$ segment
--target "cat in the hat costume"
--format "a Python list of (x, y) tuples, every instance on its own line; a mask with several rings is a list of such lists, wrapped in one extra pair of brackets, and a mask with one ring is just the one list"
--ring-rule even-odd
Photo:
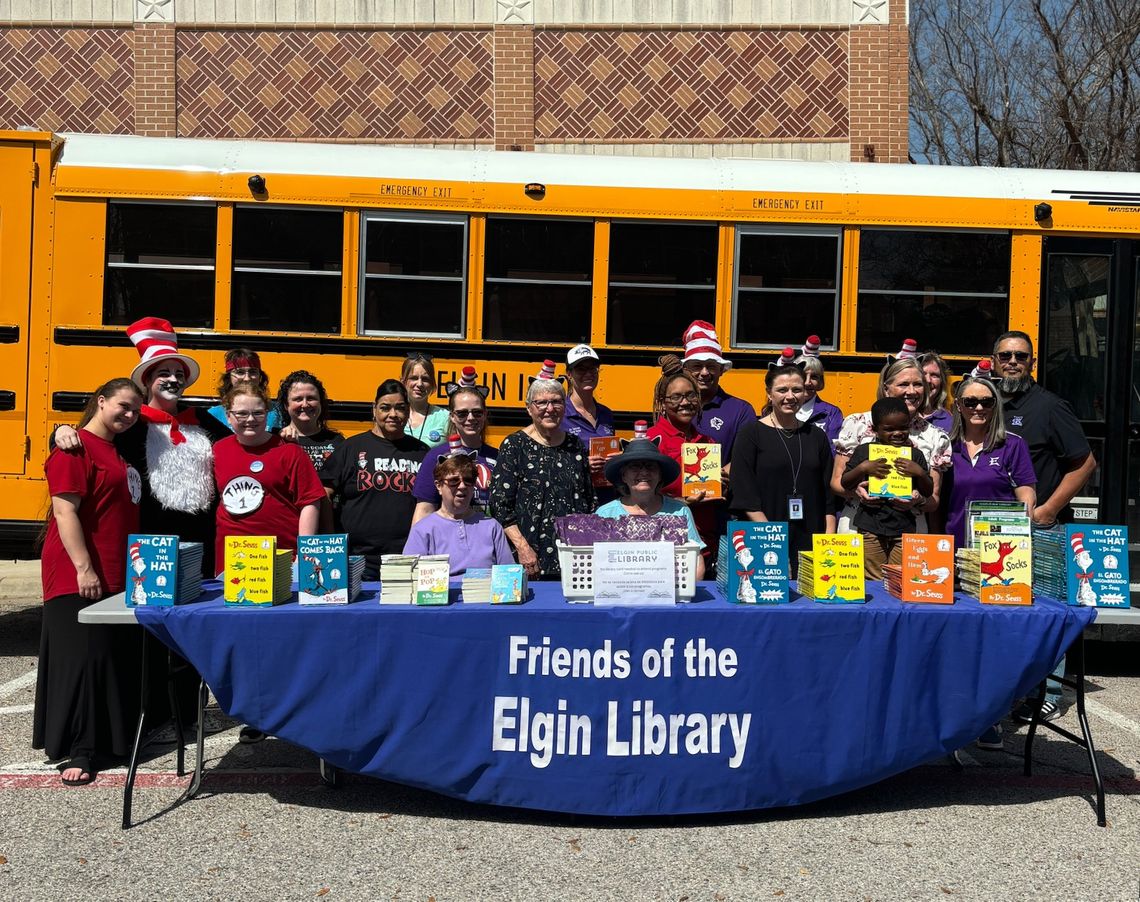
[[(168, 320), (148, 316), (127, 327), (127, 334), (141, 357), (130, 377), (143, 391), (146, 400), (136, 424), (115, 439), (119, 452), (142, 474), (143, 492), (140, 508), (140, 527), (142, 532), (179, 535), (183, 541), (203, 542), (203, 574), (212, 578), (216, 499), (213, 477), (213, 443), (232, 433), (205, 410), (186, 406), (181, 400), (187, 388), (199, 378), (199, 363), (178, 351), (177, 336)], [(63, 450), (70, 450), (75, 431), (62, 426), (55, 434), (55, 441)]]

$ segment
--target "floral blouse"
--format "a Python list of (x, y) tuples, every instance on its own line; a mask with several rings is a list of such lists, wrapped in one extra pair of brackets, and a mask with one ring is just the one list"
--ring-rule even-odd
[[(952, 452), (948, 434), (919, 416), (912, 421), (910, 432), (911, 440), (926, 458), (931, 469), (943, 472), (951, 468)], [(859, 445), (875, 440), (870, 411), (847, 416), (844, 420), (838, 436), (834, 443), (835, 453), (850, 457)]]
[(490, 490), (491, 514), (506, 528), (516, 525), (538, 557), (541, 578), (559, 578), (560, 568), (555, 541), (554, 518), (572, 513), (591, 513), (596, 505), (588, 464), (588, 451), (577, 437), (567, 433), (562, 443), (556, 446), (543, 445), (521, 430), (507, 437), (501, 444)]

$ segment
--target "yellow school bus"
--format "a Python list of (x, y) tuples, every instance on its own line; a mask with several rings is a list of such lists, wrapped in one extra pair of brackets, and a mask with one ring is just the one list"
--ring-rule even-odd
[(1135, 524), (1140, 406), (1136, 388), (1137, 265), (1140, 260), (1140, 178), (1135, 175), (717, 159), (687, 160), (81, 135), (0, 131), (0, 488), (0, 538), (25, 539), (47, 505), (41, 469), (53, 425), (74, 420), (92, 388), (138, 362), (123, 327), (145, 314), (167, 317), (203, 368), (194, 403), (211, 399), (227, 347), (251, 346), (274, 380), (299, 367), (317, 373), (330, 392), (334, 425), (348, 433), (366, 428), (376, 384), (395, 375), (409, 350), (432, 354), (442, 384), (473, 363), (487, 386), (495, 438), (524, 424), (524, 388), (542, 360), (585, 340), (604, 361), (598, 398), (613, 408), (623, 431), (648, 412), (658, 355), (679, 349), (684, 326), (696, 318), (713, 321), (735, 367), (723, 378), (727, 389), (760, 404), (764, 369), (783, 347), (819, 334), (829, 378), (823, 396), (850, 413), (868, 408), (882, 363), (908, 338), (944, 354), (958, 374), (968, 370), (1006, 328), (1023, 329), (1037, 340), (1039, 380), (1074, 403), (1101, 462), (1100, 481), (1078, 505), (1084, 516)]

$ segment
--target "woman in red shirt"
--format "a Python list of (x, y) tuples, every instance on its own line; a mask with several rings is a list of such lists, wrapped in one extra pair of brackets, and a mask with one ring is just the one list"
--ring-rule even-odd
[[(646, 435), (651, 439), (660, 437), (659, 451), (681, 464), (681, 446), (685, 443), (716, 443), (712, 439), (696, 430), (692, 423), (701, 410), (701, 399), (699, 389), (693, 377), (684, 370), (682, 359), (674, 355), (664, 355), (658, 359), (663, 373), (654, 388), (654, 411), (657, 419)], [(705, 547), (702, 551), (707, 572), (711, 572), (711, 566), (717, 545), (717, 521), (714, 503), (702, 501), (703, 493), (689, 500), (693, 518)], [(663, 495), (680, 498), (682, 475), (659, 489)]]
[(65, 786), (89, 784), (95, 777), (97, 758), (126, 756), (131, 746), (138, 710), (131, 700), (136, 698), (140, 664), (138, 636), (120, 627), (79, 624), (78, 611), (110, 594), (123, 591), (125, 583), (127, 536), (138, 529), (141, 476), (117, 452), (112, 439), (136, 423), (142, 401), (141, 391), (130, 379), (113, 379), (94, 392), (77, 431), (82, 450), (75, 454), (53, 449), (44, 467), (52, 502), (41, 557), (44, 604), (33, 727), (33, 748), (43, 749), (50, 759), (69, 758), (60, 771)]
[(225, 537), (232, 535), (271, 535), (276, 537), (278, 547), (296, 551), (298, 535), (314, 534), (318, 529), (320, 505), (327, 495), (307, 453), (294, 443), (284, 441), (267, 430), (268, 398), (258, 386), (238, 385), (225, 395), (222, 403), (235, 434), (218, 442), (214, 447), (214, 473), (219, 495), (215, 556), (220, 565), (224, 560)]

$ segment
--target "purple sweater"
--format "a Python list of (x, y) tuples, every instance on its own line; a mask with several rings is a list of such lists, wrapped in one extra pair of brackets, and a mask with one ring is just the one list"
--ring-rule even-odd
[(488, 568), (495, 564), (514, 564), (514, 559), (503, 529), (497, 521), (481, 513), (473, 512), (463, 521), (450, 520), (436, 511), (413, 525), (403, 550), (403, 554), (449, 554), (450, 576), (461, 576), (467, 568)]

